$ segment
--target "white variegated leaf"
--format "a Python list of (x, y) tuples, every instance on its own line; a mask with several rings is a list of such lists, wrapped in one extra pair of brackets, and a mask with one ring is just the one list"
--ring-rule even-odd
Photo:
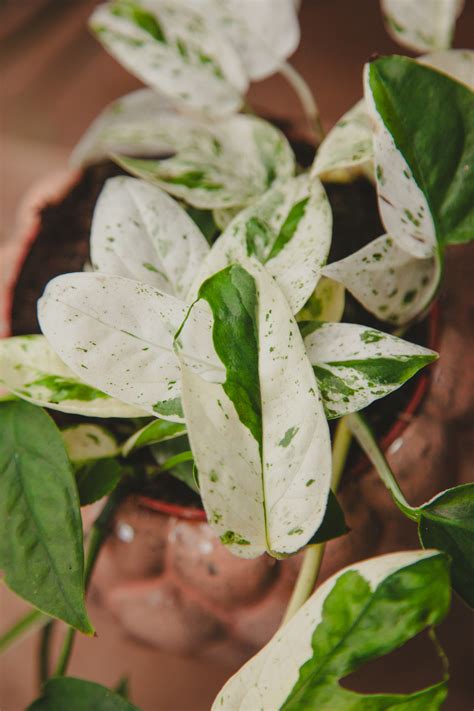
[[(89, 383), (121, 401), (134, 405), (150, 414), (174, 421), (182, 422), (181, 391), (179, 366), (173, 351), (173, 339), (187, 312), (184, 302), (142, 283), (121, 277), (101, 274), (70, 274), (57, 277), (49, 283), (39, 303), (38, 311), (41, 328), (53, 348), (69, 367)], [(193, 310), (192, 319), (199, 323), (193, 331), (196, 335), (196, 341), (189, 340), (191, 367), (202, 368), (204, 362), (210, 374), (214, 363), (219, 373), (223, 369), (206, 335), (210, 330), (212, 322), (206, 311), (198, 307)]]
[(381, 0), (381, 6), (387, 30), (394, 40), (403, 46), (416, 51), (426, 51), (447, 48), (451, 44), (456, 21), (464, 6), (464, 0)]
[(437, 358), (437, 354), (433, 351), (377, 330), (354, 324), (342, 323), (326, 323), (321, 325), (304, 339), (308, 357), (314, 368), (323, 398), (327, 416), (333, 418), (363, 409), (375, 400), (385, 396), (402, 385), (420, 369)]
[(116, 156), (117, 162), (132, 174), (158, 185), (169, 193), (196, 207), (205, 209), (226, 208), (245, 205), (267, 190), (275, 180), (292, 177), (295, 167), (294, 153), (283, 133), (269, 123), (260, 118), (244, 115), (238, 115), (214, 122), (196, 121), (184, 126), (180, 117), (176, 117), (176, 126), (170, 128), (170, 139), (183, 125), (175, 144), (176, 156), (160, 160), (139, 159)]
[(288, 301), (293, 313), (297, 313), (307, 301), (316, 286), (329, 251), (332, 231), (332, 215), (328, 199), (320, 180), (306, 175), (301, 175), (284, 182), (279, 182), (249, 207), (239, 213), (215, 243), (197, 275), (191, 295), (195, 296), (201, 283), (208, 277), (231, 263), (252, 256), (257, 258), (277, 281)]
[(145, 416), (145, 412), (137, 407), (132, 406), (108, 396), (103, 392), (91, 386), (66, 366), (51, 347), (43, 335), (11, 337), (0, 341), (0, 384), (13, 394), (35, 405), (63, 412), (91, 417), (119, 417), (123, 418)]
[(215, 223), (221, 231), (224, 231), (231, 222), (235, 217), (244, 207), (240, 206), (236, 206), (231, 208), (217, 208), (212, 211), (213, 217)]
[(345, 306), (345, 287), (340, 283), (322, 275), (313, 293), (303, 307), (296, 316), (298, 322), (308, 321), (339, 322), (342, 318)]
[(88, 461), (113, 457), (119, 454), (120, 449), (115, 438), (108, 430), (103, 427), (89, 423), (85, 424), (74, 425), (62, 430), (61, 434), (66, 448), (69, 459), (75, 464), (81, 464)]
[(429, 305), (438, 287), (441, 274), (441, 268), (438, 256), (418, 259), (396, 245), (394, 239), (388, 235), (382, 235), (348, 257), (325, 266), (322, 272), (328, 277), (343, 284), (363, 306), (381, 320), (398, 325), (402, 325), (408, 323)]
[(434, 549), (392, 553), (353, 564), (339, 571), (319, 586), (293, 617), (279, 629), (267, 645), (226, 682), (212, 705), (212, 711), (277, 711), (352, 709), (370, 709), (381, 711), (398, 707), (438, 711), (447, 693), (445, 682), (411, 694), (367, 694), (350, 690), (339, 682), (363, 663), (385, 654), (402, 645), (428, 625), (438, 623), (448, 612), (450, 599), (448, 563), (446, 557)]
[(398, 245), (415, 257), (426, 258), (433, 256), (437, 248), (436, 230), (428, 201), (424, 193), (416, 182), (411, 168), (398, 148), (377, 109), (370, 86), (370, 65), (366, 65), (364, 73), (365, 97), (369, 114), (374, 126), (373, 144), (375, 161), (379, 210), (387, 233), (394, 237)]
[(343, 115), (324, 139), (318, 149), (311, 173), (316, 176), (333, 171), (364, 165), (373, 160), (372, 127), (367, 112), (365, 101), (362, 99)]
[(194, 222), (178, 204), (159, 188), (137, 179), (119, 176), (108, 180), (99, 197), (94, 211), (91, 233), (91, 255), (94, 268), (101, 272), (136, 279), (183, 299), (202, 261), (209, 251), (208, 243)]
[(446, 49), (427, 54), (417, 58), (418, 62), (434, 68), (467, 85), (470, 89), (474, 91), (474, 51), (465, 49)]
[[(324, 516), (330, 484), (331, 466), (330, 440), (317, 383), (296, 323), (282, 293), (272, 278), (258, 262), (246, 260), (245, 267), (233, 265), (215, 275), (205, 283), (199, 295), (209, 303), (214, 317), (213, 338), (215, 349), (226, 369), (226, 381), (222, 385), (208, 382), (188, 367), (178, 344), (178, 353), (182, 362), (183, 403), (188, 432), (199, 475), (200, 490), (210, 523), (232, 552), (243, 557), (255, 557), (266, 551), (273, 555), (290, 553), (302, 547), (318, 528)], [(186, 321), (182, 332), (193, 326)]]
[(116, 1), (97, 6), (90, 19), (90, 27), (103, 45), (122, 65), (146, 84), (169, 97), (175, 105), (213, 115), (226, 115), (238, 110), (242, 102), (242, 96), (247, 90), (248, 80), (238, 54), (226, 38), (215, 31), (205, 18), (184, 5), (178, 7), (170, 0), (154, 0), (137, 3)]

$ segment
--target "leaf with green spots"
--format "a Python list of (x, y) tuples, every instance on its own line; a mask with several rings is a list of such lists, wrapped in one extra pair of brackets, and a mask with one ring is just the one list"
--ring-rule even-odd
[[(246, 260), (244, 266), (231, 265), (208, 279), (201, 288), (198, 296), (210, 306), (214, 321), (212, 338), (215, 350), (225, 369), (225, 377), (221, 385), (188, 368), (185, 354), (177, 350), (182, 363), (183, 401), (189, 438), (199, 473), (200, 491), (210, 524), (234, 554), (244, 557), (255, 557), (266, 550), (273, 555), (290, 553), (302, 547), (316, 531), (324, 517), (329, 489), (331, 466), (329, 434), (315, 378), (298, 329), (284, 296), (272, 278), (258, 262)], [(188, 320), (184, 325), (180, 337), (193, 327)], [(315, 479), (315, 484), (306, 486), (309, 479)]]
[(365, 94), (369, 112), (375, 127), (374, 148), (376, 166), (382, 170), (384, 183), (377, 179), (380, 212), (386, 229), (397, 245), (416, 257), (428, 258), (448, 244), (471, 241), (474, 235), (474, 93), (466, 86), (440, 72), (401, 56), (379, 58), (365, 67)]
[(69, 711), (116, 711), (139, 711), (138, 707), (132, 704), (119, 693), (114, 692), (99, 684), (71, 677), (56, 677), (48, 680), (43, 687), (41, 696), (28, 707), (27, 711), (58, 711), (62, 709)]
[(449, 555), (451, 559), (451, 572), (453, 589), (474, 609), (474, 483), (469, 483), (452, 488), (437, 495), (428, 502), (419, 507), (417, 511), (420, 516), (418, 526), (420, 540), (425, 548), (435, 547)]
[(234, 261), (238, 262), (249, 257), (256, 257), (276, 280), (286, 297), (294, 313), (300, 310), (314, 290), (329, 252), (332, 229), (332, 214), (325, 191), (318, 179), (312, 179), (306, 174), (284, 181), (280, 181), (250, 206), (237, 214), (213, 246), (196, 277), (190, 293), (194, 296), (205, 279)]
[(341, 685), (342, 680), (365, 663), (382, 656), (400, 647), (427, 627), (441, 622), (449, 609), (450, 597), (448, 562), (445, 556), (435, 550), (394, 553), (354, 564), (337, 573), (323, 583), (287, 624), (278, 631), (269, 643), (227, 682), (216, 698), (211, 710), (242, 711), (249, 709), (281, 709), (285, 711), (305, 711), (312, 708), (321, 711), (384, 711), (397, 708), (421, 711), (440, 709), (447, 693), (446, 680), (419, 691), (406, 694), (369, 694), (354, 692)]
[(127, 457), (134, 452), (141, 448), (155, 444), (164, 441), (185, 435), (186, 429), (184, 424), (172, 422), (165, 420), (156, 419), (149, 423), (141, 429), (134, 433), (122, 446), (122, 450), (123, 456)]
[[(82, 374), (89, 384), (122, 401), (141, 409), (140, 414), (149, 414), (173, 421), (182, 422), (180, 370), (173, 348), (174, 337), (188, 310), (183, 302), (148, 285), (119, 276), (80, 273), (60, 276), (49, 282), (38, 308), (40, 324), (52, 347), (73, 372)], [(201, 307), (193, 309), (192, 319), (197, 321), (199, 338), (186, 346), (190, 362), (200, 369), (205, 365), (212, 374), (214, 367), (223, 378), (223, 368), (205, 334), (211, 334), (212, 318)]]
[(87, 351), (86, 347), (76, 351), (78, 363), (76, 372), (70, 369), (66, 365), (56, 354), (44, 336), (34, 335), (8, 338), (0, 341), (0, 384), (18, 397), (39, 406), (68, 413), (92, 417), (137, 417), (147, 414), (140, 409), (126, 404), (107, 395), (83, 381), (88, 369), (83, 367), (82, 357)]
[(396, 42), (409, 49), (419, 52), (449, 47), (452, 41), (456, 21), (464, 6), (464, 0), (421, 0), (413, 2), (405, 0), (381, 0), (381, 8), (387, 31)]
[(118, 454), (119, 450), (115, 436), (110, 433), (106, 428), (93, 424), (88, 423), (86, 424), (73, 425), (62, 430), (62, 436), (70, 461), (77, 465), (88, 461), (113, 457)]
[(0, 519), (2, 530), (0, 545), (0, 566), (5, 573), (5, 583), (16, 593), (46, 614), (62, 620), (82, 632), (92, 635), (94, 630), (88, 618), (84, 601), (84, 568), (82, 524), (74, 475), (59, 431), (49, 416), (41, 409), (24, 402), (11, 402), (0, 404), (0, 437), (2, 444), (0, 452)]
[(109, 495), (115, 488), (121, 479), (123, 472), (123, 467), (117, 459), (113, 457), (111, 458), (104, 458), (84, 463), (76, 469), (75, 476), (81, 506), (89, 505), (105, 496)]
[(298, 323), (309, 321), (318, 321), (339, 322), (343, 316), (345, 304), (345, 289), (341, 284), (323, 275), (318, 282), (316, 288), (303, 307), (296, 316)]
[(160, 159), (148, 159), (132, 158), (122, 155), (113, 156), (118, 164), (132, 174), (156, 185), (193, 206), (202, 209), (225, 209), (248, 204), (269, 188), (274, 181), (291, 177), (294, 173), (295, 163), (293, 152), (283, 133), (263, 119), (247, 115), (237, 115), (218, 121), (211, 122), (200, 119), (191, 119), (177, 115), (174, 119), (170, 117), (165, 122), (160, 121), (162, 132), (168, 131), (169, 148), (176, 153), (171, 157)]
[(314, 367), (321, 391), (327, 416), (333, 418), (363, 409), (375, 400), (385, 396), (399, 387), (423, 367), (434, 361), (438, 357), (435, 352), (379, 331), (358, 325), (342, 323), (325, 323), (308, 335), (304, 341), (309, 359)]
[(404, 325), (420, 314), (429, 306), (437, 291), (442, 273), (442, 266), (438, 255), (426, 258), (417, 258), (398, 246), (393, 238), (387, 235), (383, 235), (342, 260), (326, 265), (323, 269), (323, 274), (343, 285), (365, 308), (380, 320), (397, 325)]
[(91, 258), (94, 268), (98, 271), (138, 280), (179, 298), (184, 298), (189, 288), (189, 284), (209, 250), (207, 242), (195, 223), (177, 203), (159, 188), (133, 178), (120, 176), (107, 180), (95, 207), (91, 231)]
[(213, 30), (207, 18), (198, 13), (189, 5), (180, 5), (178, 13), (173, 4), (155, 0), (151, 8), (145, 9), (138, 3), (117, 0), (97, 6), (90, 18), (90, 27), (104, 47), (128, 70), (152, 88), (168, 97), (178, 106), (212, 115), (222, 116), (237, 111), (242, 103), (242, 95), (246, 92), (248, 80), (238, 55), (226, 38)]

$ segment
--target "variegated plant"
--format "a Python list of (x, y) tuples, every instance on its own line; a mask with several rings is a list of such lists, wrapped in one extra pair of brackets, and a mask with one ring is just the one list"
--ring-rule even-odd
[[(366, 325), (342, 322), (345, 288), (380, 319), (398, 325), (410, 322), (426, 308), (438, 285), (446, 245), (472, 240), (474, 203), (472, 53), (446, 50), (414, 60), (394, 56), (375, 60), (365, 68), (365, 98), (346, 114), (320, 146), (311, 172), (300, 170), (286, 137), (266, 120), (238, 112), (249, 82), (279, 71), (293, 82), (313, 123), (317, 120), (316, 103), (286, 60), (300, 41), (294, 0), (112, 0), (96, 8), (90, 26), (107, 49), (148, 86), (116, 101), (97, 119), (76, 148), (73, 162), (87, 166), (110, 156), (133, 176), (108, 179), (96, 204), (91, 231), (91, 271), (59, 276), (49, 283), (37, 308), (43, 334), (0, 341), (0, 386), (6, 390), (0, 408), (0, 518), (5, 524), (0, 553), (6, 583), (36, 608), (0, 642), (0, 648), (27, 628), (59, 618), (70, 626), (54, 676), (30, 708), (37, 711), (70, 707), (134, 711), (132, 704), (101, 686), (65, 676), (75, 630), (93, 634), (83, 599), (94, 563), (115, 511), (132, 484), (170, 470), (200, 495), (211, 528), (233, 555), (250, 558), (266, 553), (280, 559), (305, 548), (305, 557), (281, 630), (221, 690), (212, 709), (331, 709), (441, 708), (448, 678), (412, 694), (357, 694), (339, 682), (364, 662), (394, 650), (423, 629), (440, 623), (450, 605), (449, 555), (454, 589), (472, 606), (474, 484), (448, 489), (417, 508), (408, 503), (360, 411), (396, 389), (438, 356), (432, 351)], [(334, 495), (347, 456), (351, 432), (368, 455), (399, 510), (416, 524), (424, 551), (396, 553), (352, 565), (330, 578), (310, 597), (326, 541), (345, 532), (344, 516)], [(325, 180), (350, 180), (361, 172), (376, 183), (381, 217), (387, 232), (348, 258), (327, 265), (332, 236), (332, 213), (324, 186)], [(409, 8), (405, 0), (383, 0), (382, 7), (390, 31), (400, 42), (423, 51), (447, 46), (461, 1), (421, 0)], [(109, 496), (90, 533), (85, 561), (79, 507)], [(82, 417), (59, 429), (42, 408)], [(332, 450), (328, 421), (339, 418)]]

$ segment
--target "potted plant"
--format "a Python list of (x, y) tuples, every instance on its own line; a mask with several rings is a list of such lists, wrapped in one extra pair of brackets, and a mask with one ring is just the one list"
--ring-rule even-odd
[[(90, 21), (95, 34), (117, 58), (152, 87), (125, 97), (104, 111), (75, 150), (75, 162), (83, 166), (109, 156), (135, 178), (121, 174), (106, 181), (95, 206), (90, 237), (90, 264), (85, 272), (59, 275), (49, 283), (37, 306), (42, 335), (17, 336), (1, 341), (1, 382), (9, 393), (0, 408), (0, 424), (5, 445), (0, 462), (4, 535), (0, 558), (7, 585), (36, 608), (7, 637), (7, 641), (32, 624), (59, 618), (70, 627), (51, 679), (47, 635), (44, 646), (42, 695), (30, 708), (134, 708), (130, 702), (98, 685), (65, 676), (76, 631), (94, 634), (83, 600), (97, 559), (114, 522), (117, 540), (130, 544), (138, 530), (121, 516), (128, 505), (158, 509), (139, 568), (158, 576), (165, 564), (164, 540), (173, 532), (174, 564), (182, 581), (201, 590), (192, 624), (180, 628), (179, 648), (193, 651), (212, 640), (216, 626), (238, 619), (240, 608), (280, 572), (280, 599), (288, 598), (290, 583), (295, 583), (280, 632), (223, 687), (214, 708), (330, 708), (351, 706), (439, 708), (446, 695), (447, 679), (414, 694), (361, 696), (340, 688), (338, 681), (363, 662), (398, 647), (422, 629), (439, 623), (449, 607), (450, 583), (465, 600), (471, 604), (473, 484), (452, 488), (415, 507), (405, 498), (361, 410), (394, 391), (437, 357), (435, 351), (400, 337), (429, 308), (439, 284), (446, 246), (472, 239), (472, 92), (466, 85), (473, 54), (445, 51), (417, 61), (398, 56), (374, 59), (364, 70), (365, 98), (324, 139), (309, 170), (297, 167), (292, 147), (278, 128), (250, 113), (238, 113), (248, 81), (281, 69), (297, 89), (316, 133), (322, 132), (316, 106), (300, 77), (284, 61), (297, 45), (298, 31), (293, 1), (261, 4), (259, 14), (252, 3), (231, 4), (117, 0), (97, 8)], [(348, 533), (344, 515), (336, 495), (353, 436), (367, 454), (400, 511), (417, 525), (423, 550), (384, 555), (338, 570), (311, 596), (327, 542)], [(383, 234), (345, 254), (333, 240), (333, 209), (324, 186), (336, 180), (350, 187), (361, 171), (375, 182)], [(258, 635), (240, 636), (243, 657), (265, 642), (276, 620), (273, 609)], [(80, 506), (98, 502), (102, 508), (87, 534), (85, 561)], [(396, 2), (383, 4), (398, 34), (401, 26)], [(110, 601), (128, 628), (134, 626), (120, 605), (120, 593)], [(97, 585), (105, 596), (115, 581), (99, 572)], [(119, 550), (123, 574), (137, 564)], [(260, 25), (269, 33), (267, 43), (254, 44)], [(205, 606), (217, 599), (222, 619)], [(215, 579), (216, 556), (225, 573)], [(351, 313), (363, 322), (340, 320)], [(58, 413), (54, 422), (42, 407)], [(205, 581), (199, 568), (207, 560)], [(344, 305), (344, 288), (352, 294)]]

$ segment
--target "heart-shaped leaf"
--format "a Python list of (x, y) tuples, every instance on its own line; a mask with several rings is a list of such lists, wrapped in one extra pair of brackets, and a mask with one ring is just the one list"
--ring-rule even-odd
[(284, 296), (268, 273), (255, 261), (246, 261), (245, 266), (233, 265), (216, 274), (203, 284), (198, 296), (209, 303), (214, 319), (212, 336), (215, 349), (226, 371), (225, 381), (222, 385), (209, 382), (187, 366), (187, 358), (181, 347), (181, 339), (193, 325), (186, 321), (177, 341), (178, 354), (182, 363), (183, 403), (190, 442), (199, 474), (200, 491), (210, 524), (234, 554), (244, 557), (255, 557), (266, 550), (273, 555), (290, 553), (300, 548), (311, 538), (323, 519), (327, 503), (331, 473), (331, 458), (329, 434), (316, 381), (298, 329)]
[(143, 159), (115, 156), (116, 161), (127, 171), (138, 177), (158, 185), (169, 193), (198, 208), (209, 209), (243, 206), (268, 189), (275, 180), (291, 177), (295, 171), (294, 155), (287, 140), (281, 131), (262, 119), (246, 115), (237, 115), (226, 119), (210, 122), (201, 120), (185, 121), (179, 117), (168, 120), (170, 147), (174, 146), (175, 156), (161, 160)]
[(91, 257), (94, 268), (102, 272), (130, 278), (147, 283), (166, 293), (183, 298), (189, 289), (189, 285), (201, 263), (209, 251), (208, 243), (194, 222), (176, 202), (160, 189), (141, 180), (120, 176), (108, 180), (100, 195), (95, 207), (91, 232)]
[[(79, 273), (60, 276), (49, 282), (38, 308), (40, 325), (52, 347), (75, 373), (80, 373), (92, 385), (120, 400), (136, 406), (152, 415), (178, 422), (183, 420), (179, 365), (173, 350), (173, 338), (188, 311), (183, 302), (148, 285), (118, 276)], [(204, 366), (211, 374), (216, 370), (218, 375), (224, 372), (206, 334), (211, 332), (212, 320), (207, 312), (198, 307), (193, 310), (192, 319), (199, 320), (199, 327), (194, 330), (201, 342), (189, 341), (189, 360), (201, 371)]]
[(12, 590), (46, 614), (60, 619), (84, 633), (92, 634), (94, 630), (88, 618), (84, 602), (84, 567), (82, 525), (74, 475), (59, 431), (50, 418), (43, 410), (23, 402), (10, 402), (0, 404), (0, 518), (2, 529), (0, 544), (0, 566), (5, 572), (5, 582)]
[(326, 265), (323, 269), (323, 274), (344, 285), (365, 308), (379, 319), (397, 325), (406, 324), (427, 308), (436, 292), (441, 276), (441, 265), (438, 255), (426, 258), (417, 258), (399, 247), (394, 239), (388, 235), (383, 235), (342, 260)]
[(90, 423), (84, 424), (74, 425), (62, 430), (63, 441), (70, 461), (77, 465), (88, 461), (113, 457), (118, 454), (119, 450), (115, 437), (106, 428)]
[(287, 624), (280, 629), (268, 644), (228, 681), (216, 698), (211, 710), (242, 711), (249, 709), (280, 709), (286, 711), (302, 711), (308, 709), (331, 711), (338, 709), (385, 711), (399, 706), (404, 709), (439, 709), (447, 694), (446, 681), (411, 694), (372, 694), (356, 693), (342, 686), (339, 682), (366, 662), (386, 654), (404, 644), (427, 626), (437, 624), (443, 619), (449, 609), (450, 597), (448, 562), (445, 556), (431, 550), (394, 553), (354, 564), (340, 571), (323, 583)]
[(332, 231), (332, 212), (324, 189), (318, 178), (310, 179), (308, 175), (301, 175), (274, 186), (249, 207), (239, 213), (214, 244), (196, 277), (191, 294), (196, 294), (202, 282), (208, 277), (233, 262), (237, 262), (248, 257), (256, 257), (276, 280), (286, 297), (294, 314), (299, 311), (314, 290), (329, 251)]
[(452, 488), (437, 495), (418, 509), (419, 516), (419, 535), (423, 546), (427, 548), (435, 546), (450, 556), (452, 563), (452, 584), (456, 592), (474, 609), (474, 483), (470, 483)]
[(457, 18), (460, 14), (464, 5), (464, 0), (417, 0), (413, 2), (405, 0), (381, 0), (381, 7), (387, 31), (400, 45), (416, 51), (424, 51), (449, 47), (451, 43)]
[(435, 352), (374, 329), (359, 325), (344, 323), (323, 323), (304, 339), (308, 356), (313, 366), (321, 390), (327, 417), (334, 418), (363, 409), (375, 400), (385, 396), (399, 387), (423, 367), (438, 358)]
[(137, 707), (133, 705), (121, 695), (110, 690), (99, 684), (70, 677), (59, 677), (50, 679), (44, 684), (41, 697), (35, 701), (28, 707), (27, 711), (58, 711), (62, 709), (69, 711), (116, 711), (140, 711)]
[(248, 80), (237, 53), (224, 36), (215, 31), (207, 19), (183, 4), (176, 8), (175, 4), (164, 0), (154, 0), (150, 3), (136, 2), (129, 0), (115, 0), (96, 7), (90, 19), (90, 27), (104, 47), (126, 68), (145, 83), (168, 97), (178, 106), (214, 115), (231, 114), (239, 109), (248, 85)]
[(33, 335), (16, 337), (0, 340), (0, 384), (17, 396), (35, 405), (63, 412), (91, 417), (138, 417), (146, 415), (145, 411), (110, 397), (100, 390), (89, 385), (66, 366), (43, 336)]

